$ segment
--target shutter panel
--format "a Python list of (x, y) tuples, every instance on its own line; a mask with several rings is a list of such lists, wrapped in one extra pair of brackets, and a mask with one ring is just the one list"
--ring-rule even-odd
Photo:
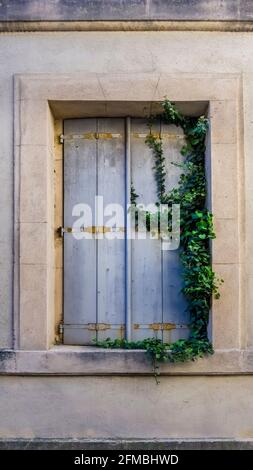
[[(96, 243), (95, 239), (76, 240), (71, 233), (65, 233), (64, 238), (64, 344), (89, 344), (95, 335), (94, 331), (81, 328), (80, 325), (96, 322)], [(94, 207), (96, 191), (96, 165), (97, 143), (95, 139), (89, 139), (77, 138), (78, 135), (95, 133), (97, 129), (96, 119), (66, 120), (64, 126), (64, 226), (71, 227), (76, 217), (71, 216), (74, 205), (82, 203), (89, 204), (94, 214)]]
[[(92, 344), (92, 339), (119, 338), (124, 336), (126, 319), (126, 293), (130, 292), (132, 324), (132, 340), (139, 340), (153, 336), (169, 341), (188, 336), (186, 303), (180, 291), (182, 287), (181, 270), (178, 251), (161, 251), (161, 239), (151, 239), (149, 233), (146, 239), (135, 239), (130, 242), (131, 273), (130, 282), (126, 286), (126, 244), (123, 230), (118, 238), (111, 232), (109, 237), (76, 240), (71, 233), (64, 233), (64, 344)], [(126, 147), (125, 120), (116, 118), (66, 120), (64, 126), (64, 227), (71, 227), (77, 216), (72, 214), (74, 205), (82, 203), (88, 204), (92, 211), (92, 221), (85, 221), (86, 226), (114, 226), (113, 214), (99, 217), (95, 215), (95, 204), (96, 196), (103, 197), (102, 214), (108, 204), (116, 204), (122, 212), (122, 220), (119, 225), (124, 228), (124, 218), (126, 178)], [(154, 162), (152, 153), (145, 143), (145, 137), (148, 131), (145, 119), (131, 119), (131, 178), (135, 189), (139, 197), (136, 203), (153, 204), (157, 201), (157, 191), (153, 168)], [(171, 126), (163, 126), (162, 131), (167, 173), (166, 187), (170, 189), (177, 184), (181, 170), (170, 163), (183, 161), (180, 152), (183, 142), (183, 136), (178, 128)], [(174, 324), (179, 327), (173, 329), (155, 328), (157, 324)], [(157, 124), (152, 131), (159, 132), (161, 127)]]
[[(124, 232), (120, 232), (121, 239), (95, 239), (93, 234), (92, 240), (87, 239), (75, 240), (72, 233), (64, 233), (64, 344), (91, 344), (93, 338), (102, 339), (109, 336), (113, 338), (120, 337), (125, 334), (122, 326), (125, 322), (125, 269)], [(125, 200), (124, 186), (125, 152), (124, 119), (100, 119), (66, 120), (64, 128), (64, 227), (72, 227), (75, 217), (71, 214), (75, 204), (85, 203), (91, 207), (93, 217), (92, 222), (87, 222), (88, 226), (100, 227), (109, 223), (110, 216), (104, 219), (95, 218), (95, 196), (103, 196), (103, 206), (112, 203), (120, 205), (123, 212)], [(97, 331), (100, 324), (102, 329)], [(124, 226), (124, 218), (121, 225)]]
[[(132, 321), (135, 326), (132, 331), (132, 336), (133, 340), (139, 340), (156, 335), (154, 331), (149, 329), (148, 325), (154, 323), (162, 323), (162, 279), (161, 262), (162, 256), (160, 239), (155, 240), (148, 237), (145, 239), (138, 239), (132, 240)], [(137, 204), (142, 203), (146, 205), (157, 202), (156, 185), (153, 168), (154, 164), (152, 152), (145, 143), (145, 137), (149, 131), (145, 119), (132, 119), (131, 128), (131, 151), (132, 177), (133, 185), (138, 195)], [(158, 332), (156, 336), (161, 337), (161, 332)], [(148, 326), (143, 328), (143, 324)], [(140, 324), (140, 328), (136, 327)]]
[[(125, 324), (125, 238), (124, 232), (120, 232), (116, 234), (112, 233), (106, 234), (106, 238), (97, 241), (97, 319), (98, 323), (110, 323), (113, 327), (109, 330), (104, 330), (98, 331), (98, 339), (124, 337), (124, 331), (120, 327)], [(125, 138), (124, 119), (103, 118), (98, 120), (98, 131), (101, 136), (98, 141), (98, 167), (97, 182), (98, 195), (103, 196), (104, 208), (110, 204), (117, 204), (124, 214), (119, 226), (124, 227), (124, 216), (125, 194), (124, 188), (125, 182)], [(112, 227), (114, 223), (112, 216), (106, 216), (104, 219), (104, 225), (110, 224)], [(115, 136), (111, 138), (103, 138), (103, 134), (107, 135), (113, 132)], [(107, 238), (112, 236), (112, 240)]]
[[(186, 311), (187, 303), (181, 291), (183, 285), (182, 280), (182, 269), (179, 257), (179, 250), (174, 250), (170, 251), (163, 251), (162, 255), (163, 263), (163, 321), (166, 323), (174, 323), (183, 327), (170, 330), (164, 330), (164, 341), (168, 342), (175, 341), (180, 338), (187, 338), (189, 334), (189, 328), (184, 328), (189, 322), (189, 315)], [(173, 162), (178, 163), (184, 163), (184, 157), (179, 153), (184, 143), (184, 134), (181, 128), (171, 125), (164, 125), (163, 123), (161, 130), (163, 141), (164, 154), (166, 157), (165, 164), (167, 176), (166, 179), (166, 187), (169, 190), (173, 189), (178, 183), (181, 173), (181, 169), (172, 164)]]

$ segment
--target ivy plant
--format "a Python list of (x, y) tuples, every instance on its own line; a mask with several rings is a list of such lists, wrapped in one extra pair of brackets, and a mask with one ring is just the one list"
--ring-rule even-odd
[[(180, 204), (180, 258), (183, 269), (183, 286), (182, 291), (187, 301), (190, 320), (190, 332), (189, 339), (181, 339), (171, 344), (165, 343), (157, 338), (147, 338), (142, 341), (132, 342), (122, 339), (99, 341), (95, 343), (99, 346), (109, 348), (144, 349), (153, 359), (155, 372), (157, 376), (157, 362), (161, 361), (178, 362), (193, 360), (208, 353), (213, 354), (213, 348), (208, 338), (207, 329), (212, 296), (219, 299), (219, 284), (224, 281), (218, 278), (212, 269), (210, 250), (210, 240), (215, 238), (212, 213), (206, 208), (207, 190), (207, 185), (205, 173), (205, 142), (208, 129), (208, 121), (204, 116), (196, 117), (185, 116), (179, 112), (173, 103), (166, 99), (163, 103), (163, 112), (158, 116), (152, 116), (148, 123), (150, 130), (146, 138), (146, 143), (152, 151), (154, 159), (154, 175), (157, 187), (157, 203), (168, 204), (169, 209), (174, 204)], [(185, 161), (181, 164), (176, 164), (182, 170), (178, 185), (170, 191), (166, 193), (166, 173), (162, 137), (152, 133), (152, 125), (157, 120), (166, 124), (172, 124), (183, 129), (185, 138), (185, 145), (180, 149)], [(132, 184), (131, 189), (131, 201), (135, 206), (138, 195)], [(149, 228), (152, 214), (147, 214), (147, 228)]]

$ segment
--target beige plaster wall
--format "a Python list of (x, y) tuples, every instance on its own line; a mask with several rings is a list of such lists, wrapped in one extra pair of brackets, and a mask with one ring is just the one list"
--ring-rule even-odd
[[(0, 83), (1, 97), (0, 116), (2, 140), (1, 145), (0, 174), (0, 218), (1, 222), (0, 239), (0, 347), (10, 347), (12, 343), (12, 277), (13, 249), (12, 245), (13, 233), (13, 75), (19, 73), (76, 73), (80, 72), (119, 73), (140, 72), (151, 73), (241, 73), (244, 86), (244, 115), (245, 121), (244, 138), (245, 158), (250, 166), (250, 143), (252, 133), (250, 93), (253, 70), (252, 54), (253, 38), (250, 33), (186, 32), (75, 32), (65, 33), (8, 33), (0, 35)], [(247, 228), (251, 230), (250, 224), (252, 209), (249, 198), (247, 198)], [(246, 258), (251, 266), (250, 257), (250, 242), (252, 238), (249, 234), (248, 256)], [(252, 308), (250, 299), (247, 304), (247, 309)], [(247, 283), (249, 296), (252, 290)], [(249, 324), (249, 331), (253, 332), (253, 327)], [(252, 345), (252, 340), (248, 339), (247, 342)]]
[(16, 437), (31, 438), (148, 438), (226, 438), (253, 439), (253, 405), (252, 401), (253, 387), (252, 377), (245, 377), (180, 377), (161, 378), (161, 384), (157, 386), (153, 377), (133, 378), (116, 377), (112, 378), (98, 377), (53, 378), (43, 377), (2, 377), (1, 382), (0, 423), (0, 438), (12, 438)]
[[(96, 32), (60, 33), (8, 33), (0, 35), (0, 126), (1, 130), (0, 167), (0, 348), (11, 348), (13, 343), (13, 199), (13, 75), (20, 73), (78, 73), (88, 72), (124, 74), (135, 73), (204, 73), (235, 73), (241, 76), (240, 98), (242, 105), (240, 120), (240, 163), (241, 175), (245, 172), (246, 190), (242, 179), (239, 183), (241, 187), (241, 224), (239, 228), (241, 247), (246, 249), (246, 264), (242, 263), (241, 292), (237, 306), (244, 312), (241, 318), (246, 334), (241, 335), (239, 345), (253, 347), (253, 256), (251, 252), (251, 241), (253, 237), (253, 186), (252, 182), (253, 166), (252, 152), (253, 138), (253, 60), (253, 36), (249, 33), (185, 32)], [(2, 437), (151, 437), (253, 437), (253, 412), (251, 402), (253, 387), (253, 376), (209, 377), (163, 377), (160, 386), (156, 386), (152, 378), (58, 377), (15, 377), (1, 377), (1, 399), (0, 432)], [(225, 281), (222, 295), (232, 299), (233, 288), (230, 284), (231, 259), (237, 259), (237, 253), (231, 253), (231, 257), (222, 261)], [(235, 303), (231, 300), (220, 314), (229, 319), (229, 329), (243, 331), (234, 312)], [(231, 169), (228, 164), (228, 173), (224, 175), (224, 182), (231, 187), (234, 183), (236, 168)], [(227, 205), (231, 215), (225, 219), (232, 219), (234, 206), (230, 201)], [(226, 136), (226, 119), (223, 128), (217, 131)], [(223, 150), (216, 141), (216, 152)], [(235, 236), (229, 229), (225, 236)], [(229, 160), (229, 149), (227, 144), (226, 149)], [(233, 319), (229, 314), (233, 308)]]

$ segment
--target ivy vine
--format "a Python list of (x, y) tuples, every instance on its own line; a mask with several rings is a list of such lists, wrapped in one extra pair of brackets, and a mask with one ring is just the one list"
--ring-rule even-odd
[[(205, 141), (208, 128), (208, 121), (204, 116), (198, 117), (190, 117), (182, 115), (177, 109), (173, 103), (166, 99), (163, 103), (163, 112), (158, 116), (152, 116), (148, 123), (150, 130), (145, 142), (152, 151), (154, 159), (154, 174), (157, 186), (158, 203), (167, 204), (170, 209), (173, 204), (180, 204), (180, 258), (183, 269), (183, 285), (182, 292), (187, 300), (190, 319), (190, 334), (189, 339), (181, 339), (171, 344), (163, 343), (159, 338), (148, 338), (142, 341), (132, 342), (122, 339), (99, 341), (95, 343), (99, 346), (109, 348), (145, 349), (154, 361), (155, 374), (157, 375), (157, 362), (161, 361), (178, 362), (193, 360), (208, 353), (213, 354), (213, 348), (208, 338), (207, 329), (212, 296), (219, 298), (219, 285), (224, 281), (216, 276), (212, 269), (210, 250), (210, 240), (215, 238), (213, 226), (213, 216), (206, 206), (207, 190), (205, 171)], [(182, 168), (178, 186), (166, 193), (166, 173), (162, 137), (152, 133), (152, 125), (157, 121), (167, 124), (172, 124), (183, 129), (186, 143), (181, 149), (181, 153), (184, 157), (184, 162), (176, 165)], [(131, 203), (135, 205), (138, 196), (132, 184), (131, 189)], [(150, 224), (151, 215), (147, 214), (147, 228)]]
[(136, 192), (136, 191), (132, 182), (131, 183), (131, 193), (130, 197), (131, 205), (132, 205), (136, 206), (136, 202), (139, 197), (139, 196)]

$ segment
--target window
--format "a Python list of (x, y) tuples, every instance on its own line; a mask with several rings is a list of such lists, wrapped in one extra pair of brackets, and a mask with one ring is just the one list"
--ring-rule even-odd
[[(186, 303), (181, 293), (181, 271), (178, 250), (162, 250), (162, 240), (158, 233), (147, 233), (138, 229), (128, 241), (125, 226), (125, 217), (130, 199), (130, 192), (126, 185), (129, 178), (138, 196), (136, 203), (144, 204), (146, 208), (156, 204), (157, 198), (153, 154), (144, 142), (148, 131), (147, 120), (142, 118), (88, 118), (64, 120), (64, 280), (64, 313), (63, 336), (65, 344), (91, 344), (93, 339), (122, 338), (126, 332), (126, 325), (130, 322), (129, 339), (140, 340), (146, 337), (156, 336), (169, 342), (188, 335), (188, 316), (186, 312)], [(176, 185), (180, 175), (180, 169), (172, 164), (182, 162), (180, 151), (183, 144), (183, 132), (174, 126), (157, 126), (153, 130), (162, 134), (166, 156), (167, 191)]]
[[(207, 168), (210, 184), (210, 203), (215, 216), (217, 238), (213, 243), (212, 249), (214, 269), (225, 281), (221, 299), (212, 306), (212, 340), (216, 350), (223, 350), (222, 360), (217, 352), (212, 362), (217, 360), (217, 370), (225, 371), (224, 361), (231, 361), (231, 349), (237, 351), (246, 332), (246, 325), (251, 324), (251, 319), (243, 309), (239, 288), (243, 273), (242, 254), (238, 248), (241, 231), (239, 227), (238, 164), (241, 153), (238, 143), (238, 115), (241, 121), (239, 93), (239, 83), (237, 75), (201, 74), (160, 75), (147, 74), (103, 74), (98, 78), (96, 74), (58, 75), (51, 74), (21, 75), (16, 76), (15, 97), (15, 262), (14, 323), (15, 349), (46, 352), (49, 348), (52, 354), (58, 354), (55, 349), (55, 317), (58, 328), (62, 308), (55, 304), (54, 292), (57, 287), (55, 281), (55, 271), (59, 272), (58, 284), (61, 285), (61, 260), (54, 261), (55, 248), (54, 237), (55, 230), (54, 213), (53, 161), (55, 152), (59, 152), (55, 157), (59, 170), (57, 188), (60, 189), (62, 179), (60, 172), (62, 144), (54, 148), (54, 143), (62, 132), (58, 127), (54, 134), (54, 122), (76, 118), (103, 116), (134, 116), (138, 118), (149, 115), (150, 111), (156, 113), (155, 105), (166, 95), (180, 105), (183, 112), (200, 114), (205, 112), (209, 102), (210, 124), (209, 140), (207, 147)], [(72, 370), (68, 357), (69, 347), (61, 349), (61, 360), (66, 360), (60, 367), (51, 365), (54, 371)], [(136, 191), (141, 195), (141, 185), (135, 181)], [(77, 354), (90, 354), (87, 349), (81, 348)], [(58, 213), (58, 227), (65, 224)], [(223, 174), (230, 171), (231, 178), (224, 180)], [(86, 369), (86, 361), (80, 361), (80, 367)], [(34, 363), (30, 363), (29, 370), (37, 370)], [(236, 359), (232, 360), (231, 368), (236, 368)], [(104, 330), (105, 337), (111, 336), (110, 331)], [(89, 367), (97, 369), (98, 365), (93, 362)], [(62, 243), (62, 238), (57, 237), (57, 246)], [(190, 366), (197, 371), (201, 364)], [(130, 138), (133, 152), (134, 148), (134, 138)], [(110, 359), (100, 370), (105, 371)], [(138, 367), (133, 360), (133, 371)], [(135, 143), (142, 144), (140, 137)], [(143, 152), (148, 150), (143, 143)], [(59, 304), (63, 295), (58, 295)], [(48, 370), (48, 361), (43, 370)], [(108, 96), (108, 101), (104, 102), (104, 96)], [(132, 324), (137, 323), (133, 315)], [(24, 358), (30, 355), (24, 351)], [(173, 334), (178, 330), (170, 330)]]

